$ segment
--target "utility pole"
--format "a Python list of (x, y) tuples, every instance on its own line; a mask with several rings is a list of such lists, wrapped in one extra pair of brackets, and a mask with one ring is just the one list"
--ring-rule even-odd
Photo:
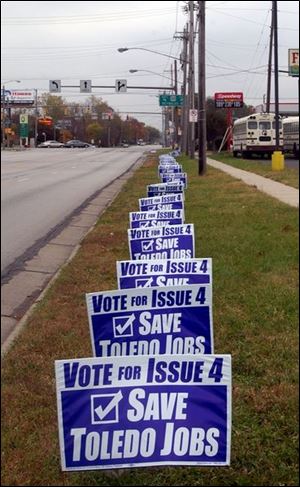
[(183, 49), (180, 55), (181, 68), (183, 72), (183, 82), (181, 88), (181, 94), (183, 97), (183, 103), (181, 109), (180, 125), (181, 127), (181, 137), (180, 141), (181, 151), (186, 153), (188, 156), (188, 134), (188, 116), (187, 109), (188, 111), (187, 78), (188, 52), (188, 23), (184, 28), (182, 33), (176, 34), (173, 38), (183, 40)]
[(280, 170), (284, 169), (284, 157), (280, 150), (279, 129), (279, 83), (278, 60), (278, 33), (277, 10), (277, 1), (272, 1), (272, 11), (274, 34), (274, 84), (275, 106), (275, 137), (276, 139), (275, 150), (272, 156), (272, 170)]
[[(175, 132), (174, 128), (175, 124), (175, 107), (172, 107), (171, 110), (171, 127), (169, 127), (169, 131), (171, 128), (170, 134), (171, 132), (171, 137), (170, 137), (172, 149), (174, 149), (175, 136)], [(173, 65), (170, 66), (171, 74), (171, 85), (174, 86), (173, 67)]]
[(268, 65), (267, 86), (266, 107), (266, 112), (269, 113), (270, 111), (270, 106), (271, 86), (271, 82), (272, 64), (272, 60), (273, 40), (273, 31), (274, 27), (273, 23), (273, 10), (272, 8), (271, 16), (271, 20), (270, 39), (269, 52)]
[(37, 147), (38, 131), (37, 129), (38, 125), (38, 101), (37, 90), (35, 87), (35, 123), (34, 136), (35, 140), (34, 142), (34, 146)]
[[(175, 128), (174, 126), (175, 134), (174, 141), (178, 149), (178, 108), (176, 105), (174, 108), (174, 122)], [(176, 97), (178, 93), (178, 89), (177, 70), (177, 60), (174, 60), (174, 81), (175, 95)]]
[(6, 136), (5, 132), (6, 128), (6, 116), (5, 107), (6, 102), (5, 93), (5, 85), (3, 85), (2, 88), (3, 112), (3, 125), (2, 123), (3, 129), (2, 135), (3, 143), (3, 150), (5, 150)]
[(199, 21), (198, 44), (198, 137), (199, 141), (198, 158), (198, 175), (205, 175), (207, 167), (206, 162), (206, 100), (205, 77), (205, 1), (198, 1), (199, 11)]
[(183, 32), (183, 50), (182, 57), (183, 81), (182, 90), (181, 94), (183, 95), (183, 104), (181, 114), (182, 128), (181, 151), (187, 153), (187, 133), (188, 129), (187, 128), (188, 124), (187, 111), (187, 51), (188, 39), (187, 35), (188, 29), (186, 25)]
[(275, 130), (276, 146), (275, 150), (278, 151), (280, 150), (279, 141), (279, 85), (278, 62), (278, 34), (277, 11), (277, 1), (273, 1), (272, 17), (273, 21), (274, 29), (274, 84), (275, 106)]
[(195, 130), (194, 123), (189, 121), (189, 110), (194, 108), (195, 87), (194, 72), (194, 1), (189, 1), (189, 15), (190, 13), (189, 22), (189, 84), (188, 121), (189, 128), (188, 133), (188, 140), (189, 156), (193, 159), (195, 155)]

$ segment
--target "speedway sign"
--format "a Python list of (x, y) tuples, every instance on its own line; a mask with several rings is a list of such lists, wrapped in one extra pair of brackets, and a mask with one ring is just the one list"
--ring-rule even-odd
[(166, 209), (170, 210), (173, 209), (184, 209), (184, 193), (179, 193), (175, 194), (168, 194), (160, 196), (157, 196), (149, 198), (139, 198), (139, 205), (140, 211), (148, 211)]
[(86, 300), (91, 339), (93, 351), (93, 356), (101, 357), (110, 356), (128, 356), (166, 354), (192, 354), (213, 353), (212, 293), (211, 285), (203, 284), (173, 287), (131, 289), (99, 292), (86, 294)]
[(129, 213), (130, 228), (141, 228), (157, 226), (176, 225), (184, 223), (184, 215), (183, 210), (179, 209), (180, 210), (164, 210), (132, 212)]
[(241, 92), (217, 92), (219, 93), (215, 93), (215, 107), (218, 108), (242, 108), (243, 106), (243, 93)]
[(176, 286), (192, 284), (212, 284), (212, 258), (206, 258), (202, 259), (196, 258), (194, 259), (168, 259), (141, 261), (137, 260), (127, 261), (120, 261), (116, 262), (117, 268), (118, 289), (163, 286)]
[(201, 466), (224, 466), (230, 464), (231, 420), (231, 355), (189, 355), (187, 356), (152, 356), (101, 358), (86, 358), (55, 361), (56, 385), (61, 466), (63, 471), (106, 469), (172, 465)]
[(129, 229), (128, 234), (130, 257), (131, 260), (142, 259), (146, 260), (155, 259), (160, 259), (191, 258), (195, 257), (194, 230), (194, 224), (185, 224), (183, 225), (173, 225), (141, 229)]
[(34, 104), (35, 96), (35, 91), (33, 90), (22, 90), (6, 89), (4, 94), (3, 88), (1, 92), (2, 94), (2, 99), (3, 97), (3, 92), (5, 97), (5, 101), (9, 104), (27, 104), (29, 105)]

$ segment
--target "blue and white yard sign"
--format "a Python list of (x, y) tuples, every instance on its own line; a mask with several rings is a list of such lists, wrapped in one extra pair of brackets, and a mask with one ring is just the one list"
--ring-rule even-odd
[(177, 163), (176, 158), (172, 156), (167, 154), (163, 154), (159, 156), (159, 164)]
[(182, 172), (182, 165), (178, 164), (171, 164), (165, 165), (159, 165), (158, 168), (158, 174), (160, 178), (162, 174), (171, 173), (178, 173)]
[(192, 284), (212, 284), (212, 258), (194, 259), (168, 259), (141, 261), (137, 260), (125, 261), (119, 261), (116, 263), (117, 267), (117, 277), (119, 289), (162, 286), (176, 286)]
[(184, 215), (183, 210), (167, 210), (165, 211), (159, 210), (144, 212), (146, 211), (134, 212), (130, 212), (129, 214), (130, 228), (140, 228), (162, 226), (184, 224)]
[(99, 358), (86, 358), (55, 361), (59, 439), (62, 471), (66, 471), (175, 465), (198, 466), (224, 466), (230, 464), (231, 427), (231, 355), (199, 355), (197, 356), (159, 356)]
[(212, 285), (204, 284), (185, 286), (142, 288), (99, 292), (86, 294), (87, 310), (93, 351), (93, 355), (97, 357), (127, 355), (167, 354), (186, 354), (213, 353), (212, 292)]
[(160, 196), (156, 196), (151, 198), (139, 198), (139, 207), (140, 211), (168, 210), (175, 209), (184, 209), (184, 193), (178, 193), (176, 194), (168, 194)]
[(128, 234), (130, 257), (131, 260), (142, 259), (146, 260), (153, 259), (174, 259), (179, 258), (184, 259), (195, 257), (194, 232), (194, 224), (186, 224), (182, 225), (173, 225), (141, 229), (129, 229)]
[(183, 184), (185, 189), (187, 188), (187, 173), (183, 173), (179, 172), (177, 173), (172, 173), (162, 174), (162, 182), (165, 183), (179, 181)]
[(179, 181), (172, 181), (174, 182), (163, 183), (159, 183), (148, 185), (147, 186), (147, 196), (150, 197), (157, 196), (170, 193), (183, 193), (184, 191), (184, 184)]

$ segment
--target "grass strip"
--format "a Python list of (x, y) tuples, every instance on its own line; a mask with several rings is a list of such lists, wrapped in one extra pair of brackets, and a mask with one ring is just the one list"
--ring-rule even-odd
[(297, 168), (290, 168), (285, 165), (285, 168), (281, 171), (272, 171), (272, 164), (271, 160), (257, 159), (249, 159), (247, 160), (239, 158), (234, 158), (230, 153), (226, 152), (221, 153), (213, 153), (209, 155), (209, 157), (216, 160), (240, 169), (248, 171), (287, 185), (295, 188), (299, 188), (299, 164)]
[(196, 257), (213, 257), (213, 304), (215, 352), (233, 354), (233, 413), (232, 458), (230, 467), (172, 467), (124, 469), (120, 476), (109, 475), (99, 471), (61, 473), (58, 435), (54, 370), (54, 360), (92, 356), (84, 293), (117, 288), (115, 261), (129, 258), (127, 236), (128, 212), (138, 210), (138, 198), (146, 195), (146, 185), (157, 181), (157, 157), (151, 154), (145, 163), (126, 184), (121, 192), (99, 220), (94, 230), (87, 235), (74, 259), (64, 268), (30, 318), (28, 323), (2, 362), (2, 485), (127, 486), (145, 485), (150, 486), (197, 485), (201, 486), (236, 485), (299, 485), (298, 470), (298, 291), (298, 211), (210, 167), (205, 177), (197, 176), (197, 163), (184, 157), (178, 158), (188, 175), (185, 206), (186, 222), (195, 224)]

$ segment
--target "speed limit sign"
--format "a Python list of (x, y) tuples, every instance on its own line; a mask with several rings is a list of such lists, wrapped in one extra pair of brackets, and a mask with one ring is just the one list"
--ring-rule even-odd
[(26, 114), (20, 114), (19, 121), (20, 119), (20, 124), (28, 124), (28, 115)]

